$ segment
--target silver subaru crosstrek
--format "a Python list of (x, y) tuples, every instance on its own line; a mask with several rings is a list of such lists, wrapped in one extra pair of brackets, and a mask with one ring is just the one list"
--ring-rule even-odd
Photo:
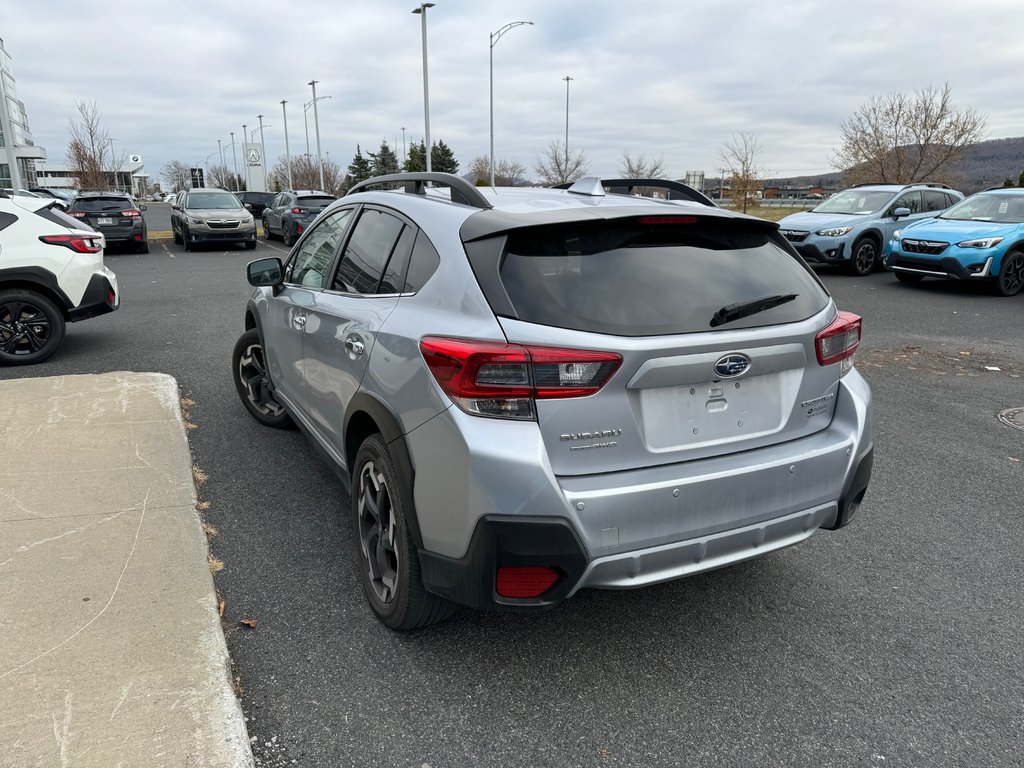
[(861, 334), (861, 318), (838, 310), (827, 291), (773, 223), (716, 208), (683, 184), (646, 181), (669, 188), (668, 201), (615, 193), (631, 185), (585, 178), (568, 189), (480, 189), (453, 175), (414, 173), (368, 179), (323, 211), (292, 249), (287, 260), (260, 259), (247, 267), (254, 288), (232, 363), (236, 386), (247, 411), (269, 427), (296, 423), (333, 463), (352, 489), (351, 517), (363, 587), (372, 610), (392, 629), (415, 629), (448, 616), (458, 603), (476, 608), (535, 609), (556, 603), (583, 588), (633, 588), (725, 566), (801, 542), (820, 528), (832, 530), (850, 523), (868, 487), (873, 455), (870, 388), (852, 365)]

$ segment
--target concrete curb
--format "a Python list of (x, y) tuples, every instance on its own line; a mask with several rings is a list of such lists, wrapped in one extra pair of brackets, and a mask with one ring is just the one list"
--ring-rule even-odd
[(205, 537), (198, 514), (191, 459), (176, 380), (163, 374), (112, 373), (98, 375), (0, 381), (0, 448), (10, 460), (0, 467), (0, 744), (5, 744), (0, 764), (24, 766), (83, 765), (207, 766), (249, 768), (253, 763), (242, 711), (232, 686), (230, 660), (220, 622)]

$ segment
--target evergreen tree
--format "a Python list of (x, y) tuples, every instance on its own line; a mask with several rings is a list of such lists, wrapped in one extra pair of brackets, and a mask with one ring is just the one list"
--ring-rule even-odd
[(357, 143), (357, 150), (355, 155), (347, 170), (347, 175), (348, 187), (369, 178), (374, 175), (373, 168), (370, 162), (361, 152), (361, 147)]
[(372, 174), (375, 176), (380, 175), (393, 174), (399, 172), (399, 165), (397, 156), (386, 140), (383, 140), (377, 153), (368, 153), (372, 160), (371, 164)]
[(1018, 181), (1018, 186), (1023, 187), (1024, 187), (1024, 171), (1022, 171), (1019, 176)]
[(422, 172), (426, 170), (426, 153), (424, 141), (417, 143), (413, 143), (409, 146), (408, 153), (403, 169), (408, 172)]
[(442, 172), (454, 174), (458, 173), (459, 165), (450, 147), (442, 140), (432, 143), (431, 152), (431, 170), (434, 172)]

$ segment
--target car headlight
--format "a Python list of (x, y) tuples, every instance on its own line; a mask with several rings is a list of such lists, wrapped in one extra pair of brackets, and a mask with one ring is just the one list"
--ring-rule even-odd
[(254, 218), (251, 214), (241, 220), (242, 224), (249, 224), (254, 222)]
[(892, 241), (899, 242), (901, 239), (901, 231), (899, 230), (895, 230), (892, 234), (891, 239)]
[(187, 223), (196, 225), (200, 225), (204, 223), (202, 219), (194, 217), (187, 216), (186, 219)]
[(833, 237), (839, 237), (848, 234), (854, 229), (851, 225), (846, 227), (832, 228), (820, 230), (816, 234), (820, 236)]
[(1004, 239), (1001, 237), (996, 237), (994, 238), (984, 238), (965, 241), (957, 243), (958, 247), (968, 248), (985, 249), (991, 248), (1000, 243)]

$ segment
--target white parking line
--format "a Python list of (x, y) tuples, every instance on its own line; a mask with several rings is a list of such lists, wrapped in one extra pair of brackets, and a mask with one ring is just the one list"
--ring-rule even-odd
[(259, 245), (262, 247), (268, 247), (278, 251), (286, 254), (290, 253), (290, 249), (280, 247), (269, 242), (264, 241)]
[(175, 258), (175, 256), (170, 250), (165, 242), (161, 242), (161, 246), (167, 255), (171, 258)]

